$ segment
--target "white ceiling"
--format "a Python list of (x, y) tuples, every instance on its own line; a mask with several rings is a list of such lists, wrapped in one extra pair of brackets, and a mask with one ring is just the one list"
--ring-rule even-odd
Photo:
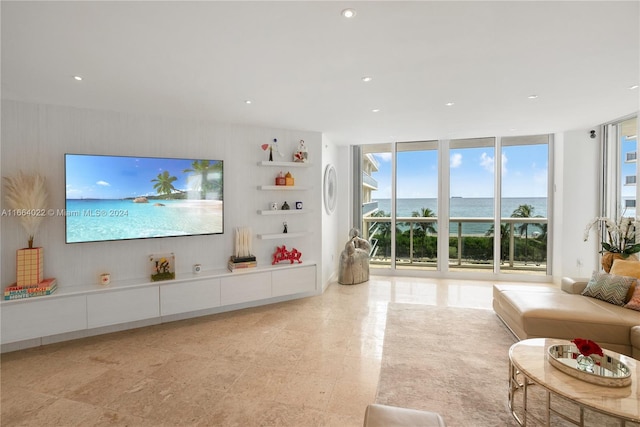
[[(186, 2), (19, 2), (1, 1), (2, 98), (119, 111), (324, 132), (333, 143), (348, 144), (556, 132), (589, 127), (633, 113), (639, 110), (640, 91), (628, 88), (640, 83), (640, 5), (639, 1), (537, 2), (512, 1), (310, 2)], [(345, 7), (355, 8), (358, 14), (348, 21), (339, 14)], [(372, 82), (363, 83), (362, 76), (373, 76)], [(84, 78), (80, 83), (73, 79), (74, 74)]]

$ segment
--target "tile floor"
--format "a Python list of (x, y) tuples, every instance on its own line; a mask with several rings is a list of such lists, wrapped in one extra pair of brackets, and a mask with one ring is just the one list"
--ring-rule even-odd
[(376, 276), (366, 283), (349, 287), (332, 283), (323, 295), (292, 301), (56, 344), (2, 355), (0, 367), (1, 426), (276, 426), (361, 426), (365, 407), (375, 399), (385, 330), (387, 302), (396, 302), (491, 309), (491, 282)]

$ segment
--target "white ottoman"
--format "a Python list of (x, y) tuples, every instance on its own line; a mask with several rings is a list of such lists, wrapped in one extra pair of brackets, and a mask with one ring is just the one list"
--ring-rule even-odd
[(410, 427), (447, 427), (442, 417), (437, 413), (412, 409), (376, 404), (371, 404), (366, 408), (364, 423), (364, 427)]

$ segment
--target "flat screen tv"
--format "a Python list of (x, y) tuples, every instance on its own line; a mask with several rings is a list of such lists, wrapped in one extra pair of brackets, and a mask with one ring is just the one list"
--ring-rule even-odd
[(183, 236), (219, 234), (223, 233), (223, 160), (117, 156), (76, 154), (65, 154), (65, 168), (66, 202), (65, 207), (66, 243), (76, 243)]

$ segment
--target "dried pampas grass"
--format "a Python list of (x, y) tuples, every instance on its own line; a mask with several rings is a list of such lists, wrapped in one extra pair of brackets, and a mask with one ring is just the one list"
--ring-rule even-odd
[(26, 174), (20, 171), (17, 175), (3, 178), (5, 186), (5, 199), (14, 215), (18, 217), (24, 229), (29, 237), (29, 248), (33, 248), (33, 240), (36, 233), (42, 220), (46, 214), (47, 197), (48, 198), (44, 177), (38, 174)]

